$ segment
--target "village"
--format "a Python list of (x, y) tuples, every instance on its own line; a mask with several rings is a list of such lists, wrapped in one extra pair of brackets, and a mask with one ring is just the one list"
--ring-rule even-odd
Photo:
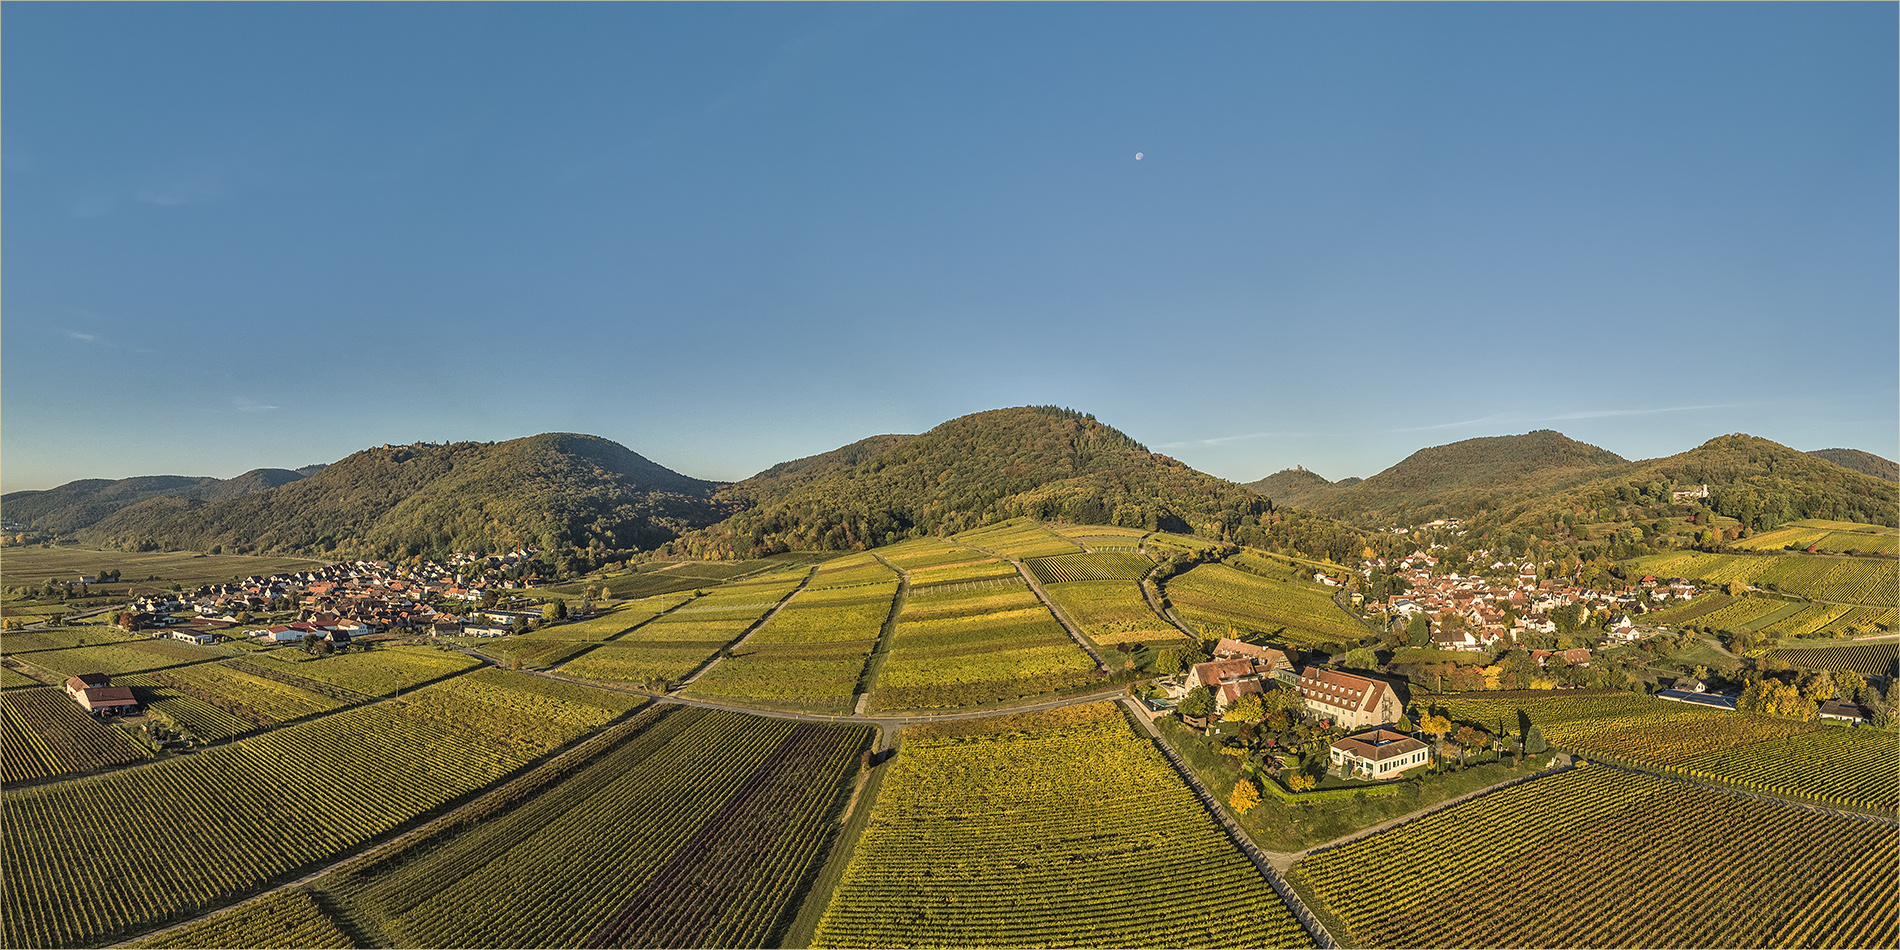
[[(542, 607), (527, 604), (524, 592), (541, 584), (533, 551), (526, 548), (499, 555), (454, 554), (446, 561), (420, 559), (403, 566), (387, 561), (346, 561), (307, 571), (248, 577), (240, 581), (138, 596), (113, 617), (118, 626), (203, 645), (240, 638), (269, 643), (295, 643), (313, 636), (334, 647), (347, 647), (355, 639), (382, 633), (451, 636), (502, 636), (546, 620)], [(273, 617), (281, 622), (259, 626), (259, 617)], [(82, 577), (79, 584), (98, 582), (98, 578)]]

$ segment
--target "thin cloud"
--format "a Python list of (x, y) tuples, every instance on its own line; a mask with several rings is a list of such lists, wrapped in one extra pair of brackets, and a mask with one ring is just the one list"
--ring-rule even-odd
[(99, 335), (94, 333), (72, 330), (67, 330), (66, 335), (70, 338), (90, 343), (99, 341)]
[(1295, 437), (1299, 434), (1267, 432), (1257, 432), (1224, 436), (1205, 439), (1180, 441), (1158, 444), (1157, 448), (1172, 449), (1219, 446), (1237, 442), (1264, 438), (1287, 437)]
[(1658, 407), (1625, 409), (1594, 409), (1539, 416), (1508, 414), (1495, 414), (1474, 419), (1389, 430), (1395, 432), (1415, 432), (1444, 430), (1494, 424), (1506, 424), (1519, 425), (1592, 419), (1628, 417), (1683, 412), (1737, 408), (1748, 404), (1709, 404), (1703, 405)]
[(135, 197), (139, 202), (163, 207), (177, 207), (223, 200), (228, 194), (221, 175), (205, 174), (178, 180), (159, 187), (141, 189)]
[(247, 397), (238, 396), (233, 398), (233, 403), (238, 411), (255, 413), (278, 410), (279, 406), (260, 403)]

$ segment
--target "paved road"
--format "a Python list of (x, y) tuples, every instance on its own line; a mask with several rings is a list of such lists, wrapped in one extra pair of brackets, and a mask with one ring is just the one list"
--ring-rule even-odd
[(1280, 871), (1269, 859), (1268, 853), (1259, 849), (1218, 800), (1206, 787), (1156, 729), (1144, 710), (1132, 699), (1125, 699), (1124, 703), (1149, 734), (1156, 745), (1234, 842), (1256, 867), (1285, 903), (1320, 948), (1327, 950), (1338, 946), (1330, 934), (1283, 878)]
[(1082, 649), (1096, 662), (1098, 669), (1105, 672), (1111, 670), (1106, 661), (1088, 640), (1046, 593), (1032, 573), (1018, 560), (966, 542), (956, 542), (966, 547), (1005, 561), (1015, 567), (1034, 593), (1076, 643)]
[(816, 573), (815, 568), (808, 571), (798, 586), (786, 594), (773, 608), (747, 628), (742, 634), (707, 661), (674, 686), (674, 691), (682, 690), (693, 683), (706, 672), (715, 666), (731, 651), (738, 649), (747, 640), (777, 616), (798, 593), (806, 588)]

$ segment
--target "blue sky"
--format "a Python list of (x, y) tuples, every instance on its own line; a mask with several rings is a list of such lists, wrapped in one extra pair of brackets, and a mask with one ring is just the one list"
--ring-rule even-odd
[(1805, 449), (1844, 446), (1900, 456), (1895, 4), (752, 5), (10, 4), (0, 34), (0, 455), (6, 491), (135, 474), (221, 475), (332, 460), (380, 442), (506, 439), (550, 430), (599, 433), (685, 474), (727, 480), (882, 432), (916, 432), (970, 411), (1041, 402), (1075, 406), (1200, 469), (1244, 482), (1299, 463), (1330, 478), (1370, 475), (1424, 446), (1550, 427), (1634, 459), (1670, 454), (1739, 430)]

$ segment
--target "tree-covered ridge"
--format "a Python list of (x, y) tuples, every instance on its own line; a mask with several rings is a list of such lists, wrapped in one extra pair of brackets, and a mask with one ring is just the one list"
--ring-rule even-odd
[(1318, 512), (1363, 523), (1417, 523), (1443, 517), (1468, 518), (1480, 512), (1516, 504), (1527, 495), (1580, 482), (1612, 466), (1627, 464), (1620, 456), (1548, 429), (1522, 435), (1478, 438), (1419, 450), (1399, 463), (1356, 484), (1331, 491), (1313, 505)]
[(1855, 449), (1841, 448), (1831, 448), (1811, 451), (1805, 454), (1825, 459), (1853, 470), (1889, 481), (1900, 481), (1900, 464), (1875, 454)]
[(674, 473), (606, 439), (556, 432), (499, 443), (418, 444), (361, 451), (305, 479), (268, 491), (213, 504), (175, 497), (154, 499), (118, 512), (85, 532), (86, 539), (105, 546), (132, 549), (224, 549), (242, 552), (317, 552), (383, 556), (507, 549), (518, 545), (599, 558), (615, 552), (652, 548), (683, 531), (713, 523), (728, 511), (711, 501), (719, 485)]
[(1021, 516), (1077, 522), (1206, 531), (1217, 536), (1271, 510), (1270, 503), (1240, 486), (1191, 469), (1172, 458), (1151, 453), (1131, 438), (1085, 414), (1053, 407), (1023, 407), (978, 413), (951, 420), (923, 434), (796, 485), (714, 527), (669, 544), (670, 553), (709, 557), (748, 557), (788, 550), (833, 550), (875, 546), (908, 537), (960, 531), (986, 523)]
[(793, 493), (804, 486), (827, 475), (854, 467), (916, 439), (916, 435), (886, 434), (870, 437), (832, 451), (774, 465), (756, 475), (727, 487), (720, 492), (721, 499), (748, 506), (770, 503)]
[(1357, 478), (1335, 483), (1302, 467), (1283, 470), (1251, 483), (1246, 483), (1245, 487), (1271, 499), (1276, 506), (1310, 508), (1332, 495), (1337, 489), (1361, 481)]
[(1717, 437), (1681, 454), (1629, 464), (1586, 483), (1542, 498), (1529, 498), (1513, 509), (1498, 512), (1516, 523), (1543, 523), (1570, 511), (1613, 513), (1634, 505), (1653, 507), (1672, 503), (1675, 488), (1708, 488), (1708, 507), (1753, 532), (1808, 518), (1894, 526), (1900, 523), (1900, 487), (1760, 437), (1736, 434)]
[(169, 497), (213, 502), (261, 491), (300, 479), (303, 475), (286, 469), (256, 469), (230, 479), (167, 475), (134, 477), (123, 479), (82, 479), (47, 490), (15, 491), (0, 497), (0, 506), (8, 520), (29, 524), (38, 530), (65, 535), (89, 526), (118, 511), (149, 499)]

